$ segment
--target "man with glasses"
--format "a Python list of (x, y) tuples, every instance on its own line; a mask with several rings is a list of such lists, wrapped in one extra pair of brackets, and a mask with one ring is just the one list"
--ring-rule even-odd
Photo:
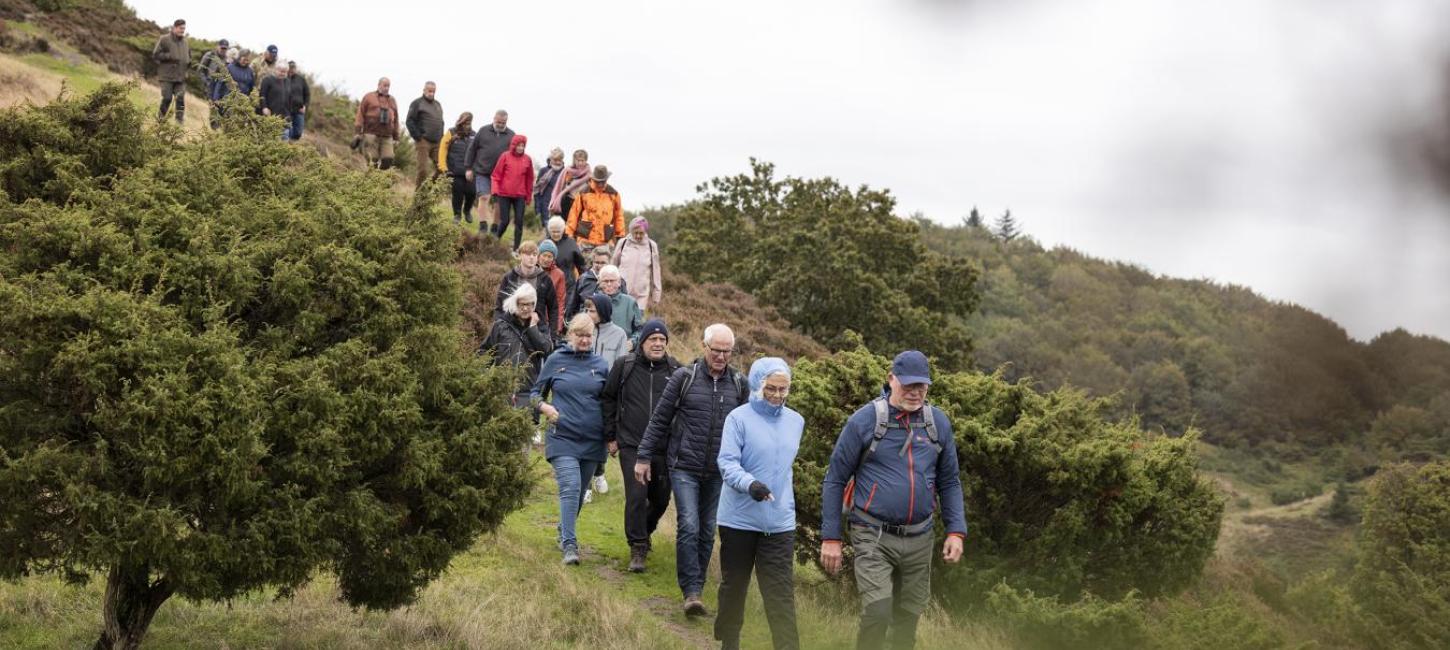
[(661, 456), (665, 457), (677, 513), (676, 555), (678, 583), (684, 597), (684, 611), (689, 617), (708, 614), (700, 597), (714, 544), (716, 515), (722, 480), (717, 461), (725, 418), (730, 411), (748, 401), (749, 389), (744, 377), (729, 365), (734, 352), (735, 338), (729, 326), (717, 323), (705, 328), (703, 340), (703, 356), (672, 374), (655, 409), (639, 446), (633, 476), (641, 483), (648, 484), (652, 475), (651, 461)]
[(848, 420), (838, 438), (822, 488), (821, 563), (826, 572), (833, 575), (841, 569), (844, 509), (854, 553), (854, 568), (862, 609), (856, 648), (883, 648), (889, 627), (894, 648), (913, 648), (918, 619), (928, 602), (934, 538), (933, 519), (939, 504), (946, 535), (941, 557), (949, 564), (961, 560), (966, 527), (957, 453), (949, 419), (925, 401), (931, 381), (928, 361), (920, 351), (910, 350), (895, 356), (883, 396), (857, 410)]

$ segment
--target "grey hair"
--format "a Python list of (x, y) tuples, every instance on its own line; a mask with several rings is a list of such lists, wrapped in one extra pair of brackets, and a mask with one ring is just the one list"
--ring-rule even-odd
[(771, 377), (778, 375), (783, 375), (789, 382), (793, 380), (793, 376), (788, 365), (786, 368), (773, 371), (761, 378), (761, 383), (759, 388), (751, 389), (750, 396), (755, 399), (764, 399), (764, 383)]
[(547, 223), (547, 229), (552, 230), (556, 225), (561, 229), (566, 227), (567, 223), (561, 216), (552, 216)]
[(537, 292), (530, 282), (521, 282), (514, 290), (503, 302), (502, 308), (505, 313), (516, 316), (518, 313), (518, 308), (517, 304), (520, 299), (532, 299), (537, 301)]
[(433, 81), (426, 81), (424, 87), (432, 86), (436, 88), (436, 83)]
[(237, 61), (241, 54), (241, 49), (237, 47), (234, 47), (227, 50), (225, 57), (227, 63), (233, 63)]
[(607, 276), (612, 276), (617, 279), (622, 278), (618, 267), (612, 264), (608, 264), (601, 268), (598, 274), (599, 279), (603, 280)]
[(706, 327), (704, 331), (702, 342), (708, 345), (710, 341), (718, 336), (728, 337), (733, 343), (735, 336), (732, 329), (723, 323), (715, 323)]
[(507, 117), (509, 115), (507, 111), (503, 109), (498, 109), (495, 113), (495, 117), (500, 117), (498, 116)]
[(595, 247), (590, 255), (598, 255), (602, 253), (607, 256), (612, 256), (612, 251), (611, 247), (607, 244), (602, 244)]

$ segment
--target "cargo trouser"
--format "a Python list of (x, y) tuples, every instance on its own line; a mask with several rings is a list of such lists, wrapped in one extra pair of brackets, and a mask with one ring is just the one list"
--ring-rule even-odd
[(929, 602), (932, 555), (935, 538), (930, 527), (923, 534), (907, 537), (898, 536), (853, 520), (850, 524), (850, 539), (854, 555), (854, 568), (862, 609), (857, 641), (858, 650), (883, 648), (889, 627), (893, 649), (909, 649), (914, 647), (917, 622)]

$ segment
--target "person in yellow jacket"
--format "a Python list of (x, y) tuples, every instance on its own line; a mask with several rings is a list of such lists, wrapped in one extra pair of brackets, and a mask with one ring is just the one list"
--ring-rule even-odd
[(587, 191), (581, 193), (571, 207), (565, 231), (577, 240), (581, 248), (586, 252), (598, 246), (615, 242), (626, 234), (621, 201), (618, 192), (607, 183), (610, 173), (605, 165), (594, 166)]

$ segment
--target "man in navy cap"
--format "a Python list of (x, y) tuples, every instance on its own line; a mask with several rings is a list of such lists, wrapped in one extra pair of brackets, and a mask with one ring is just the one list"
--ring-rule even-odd
[(206, 96), (210, 101), (210, 127), (217, 130), (220, 126), (220, 112), (217, 105), (216, 99), (223, 95), (223, 89), (228, 78), (227, 65), (227, 51), (230, 45), (228, 39), (222, 39), (217, 42), (215, 49), (207, 52), (203, 55), (197, 67), (203, 88), (206, 89)]
[(826, 572), (833, 574), (841, 570), (843, 527), (848, 528), (855, 559), (854, 568), (862, 609), (856, 648), (883, 648), (889, 628), (894, 648), (913, 648), (917, 623), (929, 600), (935, 515), (939, 504), (946, 534), (941, 554), (945, 562), (956, 563), (962, 556), (966, 527), (957, 453), (949, 419), (925, 401), (931, 381), (928, 359), (920, 351), (910, 350), (895, 356), (884, 394), (851, 414), (839, 435), (822, 489), (821, 563)]
[(277, 45), (268, 45), (265, 51), (265, 55), (252, 63), (256, 82), (259, 88), (264, 77), (275, 74), (275, 69), (278, 63), (278, 56), (279, 50)]

